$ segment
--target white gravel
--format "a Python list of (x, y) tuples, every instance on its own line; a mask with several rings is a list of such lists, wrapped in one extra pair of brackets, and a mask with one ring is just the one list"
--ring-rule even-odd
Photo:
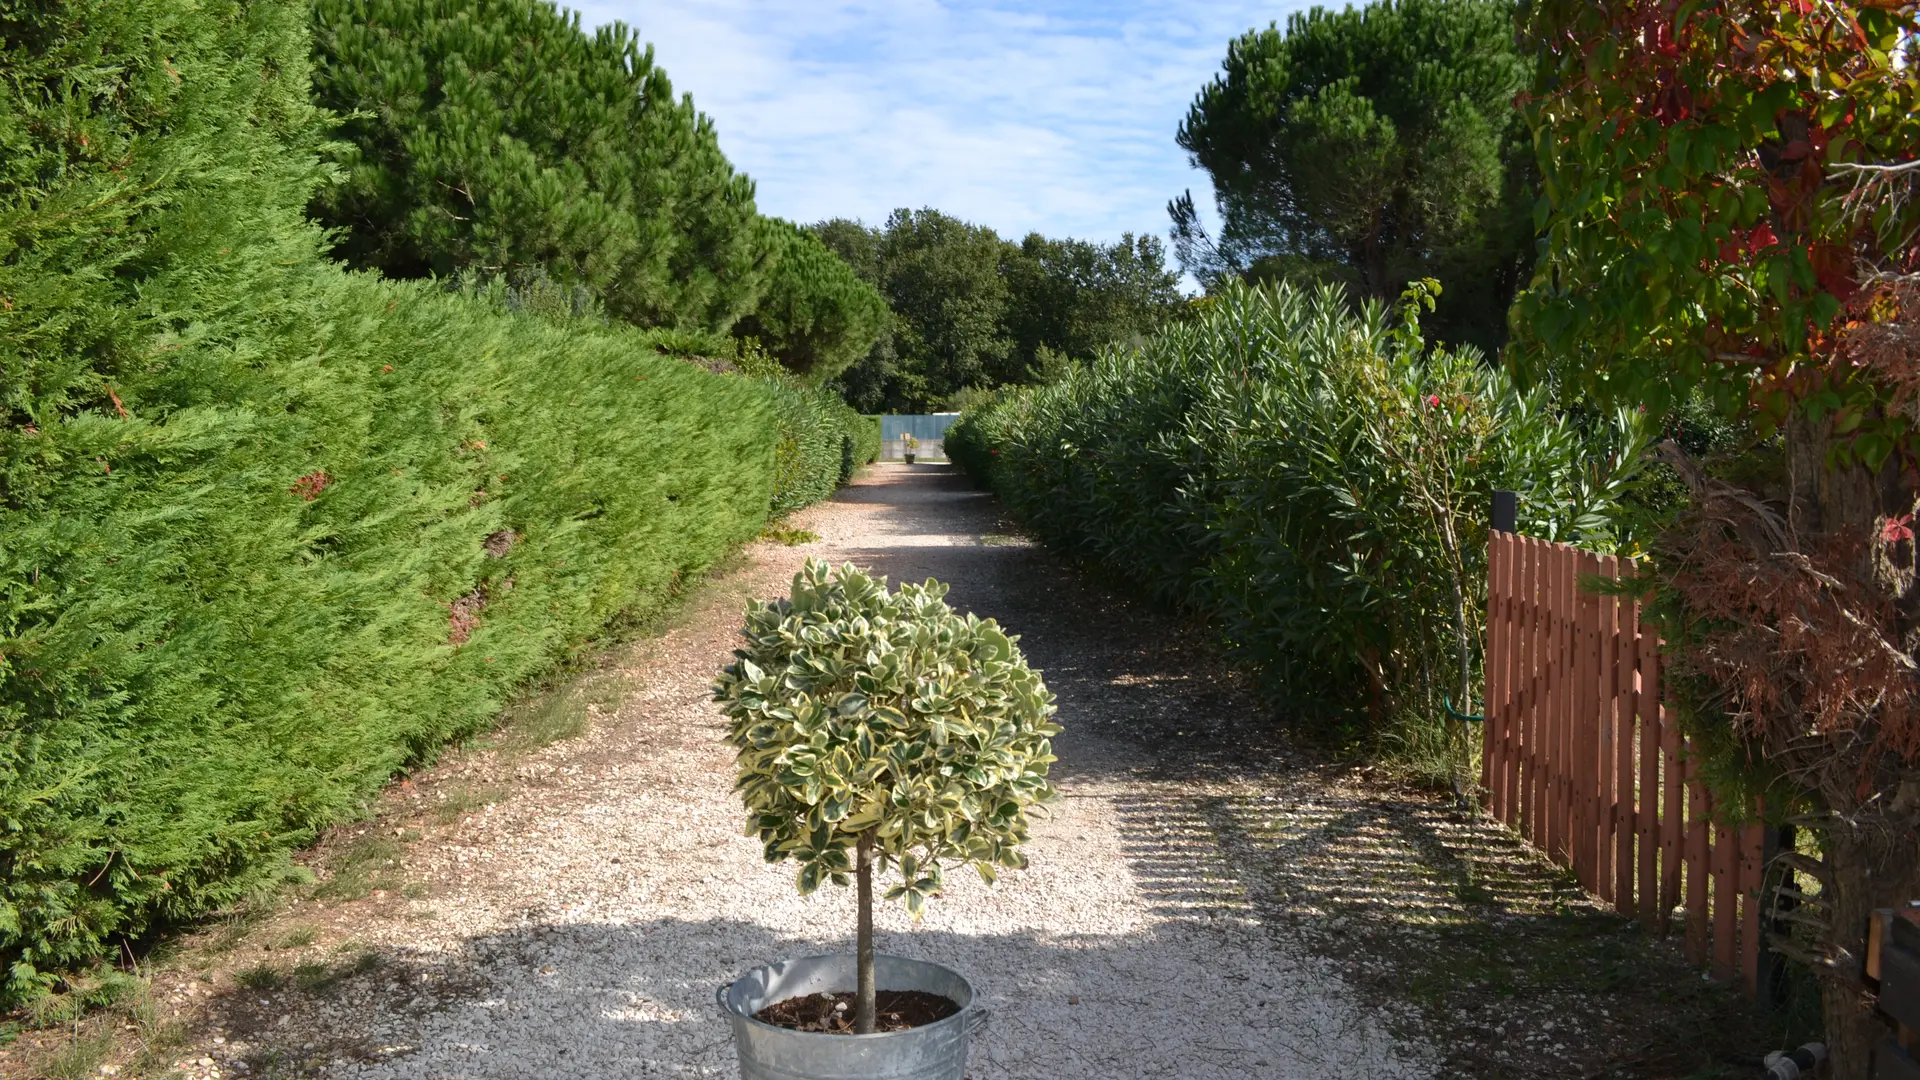
[[(518, 763), (507, 798), (471, 815), (441, 842), (414, 845), (406, 873), (431, 884), (430, 895), (356, 910), (353, 942), (380, 955), (381, 967), (342, 993), (289, 998), (291, 1028), (328, 1047), (317, 1068), (332, 1078), (487, 1078), (735, 1075), (728, 1030), (714, 1004), (715, 987), (761, 961), (851, 947), (851, 895), (831, 888), (805, 900), (794, 894), (790, 867), (764, 865), (730, 790), (732, 765), (706, 685), (730, 647), (741, 593), (775, 594), (804, 555), (856, 560), (902, 577), (933, 573), (987, 598), (1000, 564), (1035, 554), (993, 533), (991, 504), (957, 486), (942, 467), (880, 465), (837, 500), (794, 519), (823, 540), (791, 548), (763, 544), (685, 626), (634, 650), (631, 696), (587, 735)], [(970, 977), (993, 1015), (971, 1056), (972, 1080), (1249, 1077), (1388, 1078), (1434, 1076), (1438, 1054), (1405, 1036), (1415, 1022), (1362, 1007), (1334, 971), (1282, 925), (1262, 920), (1199, 815), (1181, 812), (1180, 781), (1145, 775), (1140, 748), (1100, 736), (1098, 710), (1063, 697), (1060, 778), (1065, 799), (1035, 833), (1029, 871), (1006, 875), (994, 889), (961, 872), (917, 927), (891, 906), (880, 915), (882, 950), (946, 963)], [(240, 1047), (257, 1056), (277, 1042), (270, 1026)], [(1109, 678), (1106, 693), (1130, 693), (1125, 679)]]

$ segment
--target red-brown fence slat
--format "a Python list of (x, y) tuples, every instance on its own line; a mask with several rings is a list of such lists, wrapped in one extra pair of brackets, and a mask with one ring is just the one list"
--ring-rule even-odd
[(1546, 586), (1543, 571), (1544, 552), (1540, 543), (1531, 538), (1527, 541), (1528, 555), (1529, 594), (1532, 604), (1525, 658), (1529, 673), (1526, 717), (1523, 730), (1525, 773), (1523, 777), (1525, 834), (1531, 845), (1544, 848), (1546, 840), (1540, 778), (1544, 769), (1542, 724), (1547, 711), (1547, 690), (1551, 651), (1550, 631), (1547, 625), (1543, 592)]
[[(1637, 833), (1635, 753), (1636, 747), (1635, 647), (1638, 622), (1638, 604), (1625, 596), (1616, 598), (1616, 616), (1613, 633), (1616, 651), (1613, 676), (1614, 698), (1611, 713), (1615, 732), (1614, 791), (1609, 823), (1614, 832), (1615, 908), (1618, 914), (1630, 917), (1637, 913), (1635, 885), (1635, 861)], [(1626, 577), (1626, 567), (1616, 565), (1616, 578)]]
[(1559, 669), (1559, 690), (1557, 698), (1550, 767), (1554, 788), (1553, 826), (1554, 830), (1554, 851), (1566, 866), (1572, 866), (1571, 825), (1572, 795), (1571, 774), (1571, 728), (1575, 694), (1573, 684), (1577, 662), (1578, 601), (1574, 581), (1578, 565), (1578, 557), (1567, 551), (1559, 561), (1556, 585), (1559, 591), (1558, 608), (1562, 612)]
[(1507, 589), (1513, 598), (1513, 640), (1507, 644), (1507, 725), (1505, 731), (1507, 754), (1500, 781), (1505, 817), (1500, 820), (1514, 825), (1519, 819), (1519, 779), (1521, 775), (1521, 721), (1526, 699), (1526, 663), (1523, 650), (1526, 646), (1526, 622), (1524, 618), (1524, 549), (1517, 535), (1507, 537), (1507, 565), (1512, 568), (1507, 577)]
[(1577, 646), (1578, 610), (1576, 581), (1579, 555), (1571, 549), (1561, 548), (1556, 570), (1560, 634), (1554, 733), (1551, 741), (1549, 769), (1554, 795), (1551, 817), (1554, 841), (1550, 850), (1566, 866), (1572, 866), (1571, 819), (1573, 799), (1571, 759), (1573, 711), (1576, 697), (1573, 679)]
[(1639, 777), (1636, 819), (1638, 850), (1638, 909), (1643, 924), (1650, 930), (1665, 931), (1661, 903), (1663, 891), (1659, 860), (1666, 845), (1666, 822), (1660, 818), (1664, 792), (1661, 783), (1664, 742), (1657, 685), (1657, 651), (1655, 639), (1638, 624), (1636, 610), (1635, 637), (1637, 678), (1634, 704), (1639, 733)]
[(1550, 547), (1545, 550), (1548, 575), (1550, 624), (1549, 653), (1544, 671), (1548, 678), (1542, 747), (1543, 825), (1546, 831), (1542, 846), (1550, 858), (1559, 859), (1562, 853), (1560, 822), (1560, 784), (1561, 762), (1560, 742), (1567, 649), (1564, 587), (1564, 571), (1567, 559), (1558, 551)]
[(1548, 839), (1545, 824), (1545, 730), (1551, 702), (1552, 630), (1548, 622), (1546, 598), (1550, 586), (1546, 547), (1537, 540), (1529, 540), (1529, 592), (1533, 605), (1527, 657), (1530, 664), (1528, 716), (1526, 730), (1526, 774), (1524, 780), (1526, 791), (1526, 837), (1535, 847), (1545, 849)]
[[(1615, 645), (1613, 632), (1617, 615), (1615, 597), (1601, 591), (1593, 597), (1593, 641), (1590, 648), (1592, 678), (1587, 690), (1589, 729), (1582, 741), (1589, 758), (1585, 771), (1588, 787), (1585, 839), (1590, 846), (1589, 864), (1593, 880), (1592, 890), (1606, 904), (1614, 901), (1611, 836), (1612, 766), (1613, 739), (1612, 716)], [(1600, 590), (1611, 576), (1611, 556), (1589, 557), (1585, 560), (1592, 573), (1591, 586)]]
[(1690, 755), (1691, 747), (1683, 745), (1682, 768), (1687, 790), (1687, 818), (1684, 855), (1686, 924), (1685, 951), (1690, 962), (1701, 965), (1707, 962), (1711, 946), (1708, 901), (1708, 880), (1710, 875), (1708, 822), (1712, 809), (1711, 795), (1695, 779), (1696, 764)]
[(1577, 585), (1580, 591), (1581, 635), (1580, 665), (1574, 722), (1570, 732), (1575, 754), (1575, 767), (1572, 777), (1578, 823), (1574, 836), (1580, 852), (1585, 887), (1594, 894), (1600, 891), (1600, 867), (1598, 857), (1596, 807), (1600, 797), (1596, 761), (1600, 752), (1600, 703), (1597, 692), (1600, 679), (1603, 599), (1591, 590), (1600, 568), (1597, 556), (1583, 551), (1579, 557)]
[[(1490, 530), (1488, 552), (1488, 610), (1485, 625), (1482, 663), (1483, 679), (1483, 696), (1479, 782), (1490, 808), (1496, 803), (1493, 794), (1494, 762), (1498, 754), (1497, 735), (1498, 704), (1497, 700), (1499, 655), (1500, 646), (1506, 637), (1504, 621), (1505, 599), (1499, 588), (1502, 554), (1501, 533)], [(1466, 703), (1460, 703), (1459, 708), (1464, 712), (1471, 707)]]
[(1754, 822), (1739, 829), (1739, 896), (1741, 912), (1739, 943), (1741, 988), (1744, 994), (1751, 998), (1757, 996), (1759, 965), (1761, 950), (1760, 914), (1763, 879), (1762, 845), (1764, 840), (1764, 826)]
[[(1653, 700), (1652, 708), (1659, 716), (1661, 756), (1661, 862), (1657, 925), (1662, 934), (1671, 932), (1672, 913), (1681, 903), (1683, 866), (1685, 857), (1684, 824), (1686, 789), (1680, 756), (1681, 738), (1673, 717), (1663, 704), (1663, 658), (1656, 647), (1648, 651), (1643, 662), (1643, 689)], [(1651, 640), (1652, 631), (1649, 627), (1646, 633)]]
[(1502, 596), (1500, 611), (1501, 637), (1489, 673), (1487, 725), (1494, 738), (1494, 754), (1489, 758), (1486, 782), (1490, 804), (1497, 819), (1507, 821), (1510, 797), (1506, 782), (1510, 758), (1513, 752), (1512, 723), (1516, 709), (1514, 697), (1514, 649), (1519, 639), (1514, 588), (1515, 572), (1515, 547), (1513, 534), (1500, 533), (1497, 540), (1500, 562), (1496, 577)]
[(1513, 725), (1509, 730), (1513, 744), (1513, 756), (1507, 763), (1507, 823), (1523, 835), (1526, 822), (1526, 753), (1532, 748), (1526, 739), (1526, 718), (1532, 714), (1534, 666), (1530, 660), (1534, 646), (1534, 624), (1532, 620), (1532, 544), (1521, 535), (1513, 537), (1513, 595), (1520, 600), (1513, 632)]
[(1711, 971), (1716, 979), (1732, 979), (1737, 973), (1737, 950), (1739, 874), (1738, 835), (1734, 829), (1715, 823), (1713, 827), (1714, 843), (1712, 862), (1713, 953)]

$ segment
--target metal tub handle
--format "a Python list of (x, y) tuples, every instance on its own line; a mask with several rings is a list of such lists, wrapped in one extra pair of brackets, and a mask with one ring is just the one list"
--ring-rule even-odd
[(985, 1008), (975, 1008), (969, 1013), (965, 1028), (969, 1036), (977, 1034), (988, 1026), (990, 1018), (990, 1011)]

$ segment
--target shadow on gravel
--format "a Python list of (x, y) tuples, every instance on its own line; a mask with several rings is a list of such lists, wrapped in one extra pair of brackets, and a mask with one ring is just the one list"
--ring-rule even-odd
[[(1247, 693), (1245, 680), (1226, 665), (1207, 627), (1101, 587), (1064, 560), (1020, 535), (991, 497), (977, 491), (951, 466), (922, 465), (914, 473), (882, 473), (883, 481), (845, 488), (837, 499), (888, 506), (891, 543), (872, 543), (833, 555), (897, 582), (937, 578), (950, 586), (948, 601), (955, 609), (993, 618), (1021, 639), (1020, 646), (1058, 697), (1063, 732), (1057, 774), (1064, 779), (1115, 777), (1255, 779), (1291, 769), (1295, 759), (1286, 737)], [(1123, 754), (1078, 745), (1083, 731), (1126, 744)]]
[[(228, 993), (215, 1003), (213, 1019), (229, 1036), (251, 1076), (459, 1077), (477, 1079), (736, 1075), (729, 1030), (714, 1001), (715, 989), (760, 962), (850, 948), (850, 941), (792, 941), (745, 921), (661, 921), (635, 925), (542, 925), (474, 939), (456, 956), (374, 953), (353, 974), (309, 995), (385, 1017), (381, 1028), (310, 1046), (277, 1046), (273, 1021), (288, 991)], [(1189, 956), (1218, 955), (1176, 928), (1129, 937), (966, 936), (927, 930), (880, 936), (880, 949), (945, 964), (969, 977), (991, 1017), (970, 1056), (972, 1080), (1104, 1080), (1126, 1076), (1234, 1080), (1249, 1076), (1300, 1076), (1339, 1080), (1426, 1074), (1391, 1063), (1377, 1018), (1313, 995), (1326, 978), (1301, 978), (1298, 968), (1233, 959), (1205, 967)], [(1244, 1025), (1228, 1033), (1178, 1023), (1189, 1011), (1221, 1008), (1244, 1014)], [(1222, 920), (1216, 934), (1246, 934), (1246, 928)]]
[(1029, 540), (954, 469), (935, 465), (843, 492), (842, 498), (899, 508), (889, 540), (852, 552), (853, 560), (896, 581), (938, 577), (951, 583), (953, 606), (995, 618), (1015, 634), (1060, 701), (1059, 776), (1063, 782), (1127, 781), (1115, 796), (1125, 824), (1128, 860), (1155, 917), (1201, 923), (1230, 912), (1339, 962), (1350, 984), (1384, 1008), (1416, 1006), (1445, 1052), (1449, 1074), (1489, 1078), (1658, 1078), (1746, 1076), (1764, 1051), (1800, 1037), (1784, 1015), (1766, 1016), (1685, 965), (1675, 948), (1594, 904), (1570, 879), (1500, 826), (1459, 813), (1437, 796), (1374, 780), (1368, 772), (1320, 760), (1291, 741), (1225, 662), (1209, 628), (1110, 589)]
[[(1457, 813), (1439, 798), (1387, 784), (1294, 746), (1224, 662), (1208, 629), (1110, 589), (1020, 536), (993, 502), (945, 465), (877, 469), (837, 498), (889, 510), (860, 548), (834, 552), (896, 581), (940, 577), (955, 608), (995, 618), (1013, 633), (1060, 700), (1059, 781), (1115, 801), (1128, 865), (1152, 925), (1136, 936), (882, 934), (881, 948), (952, 965), (970, 976), (996, 1015), (973, 1058), (972, 1080), (1152, 1077), (1360, 1077), (1388, 1075), (1374, 1032), (1344, 1029), (1335, 1018), (1357, 1015), (1318, 999), (1335, 971), (1378, 1019), (1441, 1048), (1434, 1074), (1501, 1080), (1751, 1076), (1762, 1052), (1790, 1037), (1719, 985), (1703, 983), (1670, 947), (1591, 903), (1569, 880), (1504, 830)], [(837, 931), (851, 909), (826, 897), (827, 934), (797, 942), (740, 920), (534, 926), (472, 940), (454, 956), (402, 950), (345, 955), (303, 981), (296, 965), (219, 996), (213, 1018), (258, 1076), (475, 1077), (733, 1076), (732, 1047), (712, 999), (716, 986), (760, 961), (848, 947)], [(323, 1013), (338, 1004), (377, 1005), (388, 1025), (308, 1047), (275, 1043), (276, 1022), (299, 994)], [(1199, 1039), (1183, 1015), (1245, 1012), (1237, 1040)]]

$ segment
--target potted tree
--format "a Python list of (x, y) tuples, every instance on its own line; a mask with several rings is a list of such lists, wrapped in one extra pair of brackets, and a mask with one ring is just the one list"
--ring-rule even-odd
[(829, 884), (856, 888), (857, 938), (854, 956), (809, 957), (759, 967), (719, 991), (745, 1077), (879, 1078), (901, 1076), (960, 1079), (964, 1074), (967, 1035), (980, 1016), (965, 978), (937, 965), (873, 953), (874, 879), (888, 878), (884, 900), (901, 902), (917, 920), (953, 865), (971, 866), (991, 885), (1001, 867), (1024, 867), (1029, 808), (1057, 797), (1050, 781), (1053, 698), (1010, 637), (993, 620), (956, 614), (944, 601), (948, 587), (934, 580), (890, 591), (884, 579), (810, 559), (793, 579), (788, 599), (750, 603), (743, 632), (747, 642), (718, 678), (714, 693), (728, 715), (749, 832), (761, 838), (768, 862), (795, 861), (802, 895)]
[(903, 435), (904, 458), (905, 463), (910, 465), (915, 463), (917, 451), (919, 447), (919, 440), (911, 434)]

